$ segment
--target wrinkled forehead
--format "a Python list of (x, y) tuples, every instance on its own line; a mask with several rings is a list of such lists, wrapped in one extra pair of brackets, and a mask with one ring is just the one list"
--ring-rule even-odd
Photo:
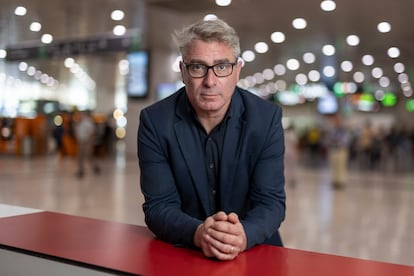
[(204, 40), (196, 39), (191, 41), (187, 46), (186, 50), (183, 54), (183, 58), (185, 61), (192, 60), (201, 60), (208, 59), (211, 61), (229, 61), (234, 62), (235, 58), (237, 58), (234, 52), (232, 47), (228, 43), (215, 40), (210, 40), (206, 41)]

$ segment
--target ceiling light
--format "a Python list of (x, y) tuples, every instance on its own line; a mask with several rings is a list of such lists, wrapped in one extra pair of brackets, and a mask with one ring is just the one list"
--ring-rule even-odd
[(71, 68), (75, 63), (74, 59), (72, 58), (66, 58), (64, 61), (64, 66), (67, 68)]
[(27, 13), (27, 9), (26, 8), (22, 6), (18, 6), (17, 8), (16, 6), (15, 12), (14, 10), (15, 15), (19, 16), (23, 16)]
[(407, 74), (406, 73), (402, 73), (398, 75), (398, 80), (401, 84), (405, 83), (409, 83), (408, 82), (409, 79)]
[(40, 31), (42, 27), (40, 23), (38, 22), (32, 22), (30, 25), (30, 30), (34, 32), (38, 32)]
[(111, 15), (111, 19), (117, 21), (119, 21), (123, 19), (125, 15), (123, 11), (121, 10), (116, 10), (112, 11)]
[(6, 50), (2, 49), (0, 49), (0, 58), (2, 59), (6, 58), (7, 54)]
[(390, 83), (390, 81), (388, 77), (384, 76), (382, 76), (379, 80), (379, 85), (384, 88), (389, 87)]
[(392, 48), (389, 48), (387, 52), (389, 57), (392, 58), (398, 58), (400, 56), (400, 52), (399, 48), (395, 47), (390, 47)]
[(230, 0), (216, 0), (216, 4), (219, 6), (228, 6), (230, 5), (232, 1)]
[(323, 74), (327, 77), (333, 77), (335, 75), (336, 71), (334, 67), (329, 65), (327, 67), (326, 65), (323, 69)]
[(319, 71), (315, 70), (311, 70), (308, 74), (309, 81), (310, 80), (314, 82), (316, 82), (320, 80), (320, 75)]
[(379, 78), (383, 76), (383, 70), (381, 68), (377, 67), (373, 68), (371, 72), (373, 77), (375, 78)]
[(28, 68), (28, 64), (25, 62), (20, 62), (18, 67), (19, 69), (19, 71), (23, 72), (27, 70)]
[(365, 75), (361, 72), (355, 72), (353, 76), (354, 81), (357, 83), (362, 83), (365, 79)]
[(390, 23), (386, 22), (380, 22), (377, 26), (378, 31), (382, 33), (386, 33), (391, 31), (391, 27)]
[(30, 66), (27, 70), (27, 75), (32, 76), (34, 76), (36, 72), (36, 68), (32, 66)]
[(125, 26), (121, 25), (116, 25), (113, 29), (113, 31), (114, 35), (119, 36), (121, 36), (125, 34), (126, 30)]
[(371, 55), (367, 54), (363, 56), (362, 59), (362, 63), (367, 66), (369, 66), (373, 64), (374, 62), (374, 57)]
[(253, 61), (255, 58), (255, 54), (254, 52), (250, 50), (247, 50), (242, 53), (242, 57), (244, 61), (249, 62)]
[(218, 19), (217, 15), (213, 14), (206, 14), (208, 15), (204, 16), (203, 20), (206, 21), (212, 21)]
[(34, 75), (34, 77), (36, 80), (40, 80), (41, 77), (43, 73), (41, 72), (43, 71), (37, 70), (36, 71)]
[(350, 46), (355, 46), (359, 45), (360, 41), (359, 37), (356, 35), (348, 35), (346, 39), (347, 44)]
[(274, 78), (274, 74), (275, 75), (273, 70), (268, 68), (269, 69), (265, 69), (262, 74), (263, 74), (264, 79), (268, 80), (272, 80)]
[(247, 81), (249, 85), (247, 86), (251, 87), (254, 87), (256, 85), (256, 81), (254, 77), (253, 76), (249, 76), (246, 78), (246, 82)]
[(376, 100), (381, 101), (384, 99), (385, 94), (383, 90), (376, 90), (374, 94)]
[(280, 64), (278, 64), (274, 66), (274, 71), (276, 75), (281, 76), (285, 74), (286, 73), (286, 69), (284, 65)]
[(324, 11), (332, 11), (336, 9), (336, 3), (334, 1), (330, 0), (323, 0), (320, 5), (321, 9)]
[(405, 65), (403, 63), (399, 62), (395, 64), (394, 67), (394, 71), (397, 73), (403, 73), (405, 70)]
[(256, 72), (253, 76), (255, 80), (256, 84), (262, 84), (265, 80), (262, 74), (262, 73), (257, 72), (257, 74)]
[(300, 74), (296, 75), (295, 80), (298, 85), (306, 85), (308, 81), (308, 79), (306, 75), (302, 73), (298, 73)]
[(285, 41), (285, 37), (284, 33), (280, 32), (273, 32), (271, 35), (271, 40), (275, 43), (281, 43)]
[(332, 45), (331, 45), (327, 44), (329, 45), (324, 45), (322, 49), (323, 54), (327, 56), (331, 56), (335, 54), (335, 47)]
[(314, 54), (310, 52), (308, 52), (304, 54), (303, 57), (303, 61), (308, 64), (311, 64), (315, 62), (316, 58)]
[(50, 44), (53, 40), (53, 36), (50, 34), (43, 34), (41, 38), (41, 42), (45, 44)]
[(297, 18), (292, 21), (292, 26), (296, 29), (305, 29), (307, 25), (307, 23), (305, 19), (303, 18)]
[(298, 60), (294, 59), (289, 59), (286, 64), (286, 65), (288, 69), (294, 71), (292, 70), (297, 70), (300, 66), (300, 64)]
[(275, 85), (279, 91), (283, 91), (287, 89), (287, 85), (285, 81), (283, 80), (279, 80), (275, 82)]
[(255, 48), (256, 52), (261, 53), (266, 53), (268, 50), (268, 45), (264, 42), (259, 42), (255, 44)]
[(344, 72), (348, 72), (352, 71), (353, 67), (353, 65), (351, 61), (343, 61), (341, 64), (341, 68)]
[(405, 97), (409, 97), (413, 96), (413, 90), (410, 84), (406, 84), (408, 85), (402, 85), (403, 94)]

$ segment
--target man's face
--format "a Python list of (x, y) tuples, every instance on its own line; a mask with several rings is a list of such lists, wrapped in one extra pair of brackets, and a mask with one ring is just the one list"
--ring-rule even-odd
[(232, 95), (239, 78), (241, 67), (241, 63), (236, 61), (232, 50), (228, 45), (217, 42), (206, 42), (199, 40), (192, 41), (192, 43), (185, 57), (183, 57), (184, 64), (191, 64), (195, 63), (209, 66), (221, 63), (237, 63), (234, 67), (231, 75), (224, 77), (217, 77), (211, 68), (209, 69), (206, 76), (199, 78), (192, 77), (183, 63), (180, 64), (181, 72), (183, 81), (186, 86), (187, 94), (190, 101), (198, 116), (209, 115), (219, 115), (224, 116), (230, 103)]

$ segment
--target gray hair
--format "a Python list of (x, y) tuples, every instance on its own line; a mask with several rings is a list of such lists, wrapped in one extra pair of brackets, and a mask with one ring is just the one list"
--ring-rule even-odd
[(173, 35), (182, 56), (185, 57), (187, 53), (189, 47), (192, 41), (197, 39), (206, 42), (210, 42), (214, 41), (226, 44), (232, 48), (234, 56), (237, 60), (240, 54), (240, 50), (239, 37), (233, 27), (229, 25), (224, 21), (220, 19), (213, 20), (202, 20), (195, 23), (189, 26), (185, 27), (181, 31), (176, 31)]

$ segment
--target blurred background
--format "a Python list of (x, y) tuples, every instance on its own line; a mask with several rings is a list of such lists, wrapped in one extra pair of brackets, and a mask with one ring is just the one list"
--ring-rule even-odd
[[(240, 37), (244, 65), (238, 85), (283, 108), (287, 150), (286, 159), (287, 218), (281, 228), (286, 247), (341, 255), (414, 265), (414, 172), (414, 98), (412, 84), (414, 76), (414, 33), (411, 29), (410, 14), (414, 8), (414, 1), (360, 0), (356, 1), (310, 0), (274, 1), (266, 0), (122, 0), (93, 0), (75, 1), (53, 0), (0, 0), (0, 203), (10, 204), (144, 225), (139, 187), (139, 171), (136, 156), (136, 135), (139, 113), (142, 108), (174, 93), (182, 84), (178, 68), (179, 54), (170, 35), (174, 30), (203, 18), (222, 18), (235, 28)], [(90, 111), (96, 128), (93, 153), (100, 166), (99, 174), (88, 173), (82, 178), (76, 177), (78, 148), (74, 129), (79, 120), (81, 111)], [(345, 135), (338, 138), (338, 122)], [(341, 152), (338, 164), (336, 154), (339, 148)]]

